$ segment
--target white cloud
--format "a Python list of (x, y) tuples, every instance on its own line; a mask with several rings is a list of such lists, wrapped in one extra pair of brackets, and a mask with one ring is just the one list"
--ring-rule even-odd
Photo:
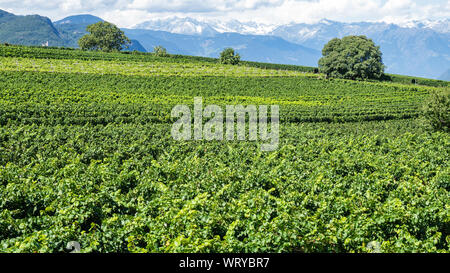
[(339, 21), (349, 22), (354, 21), (384, 21), (397, 23), (412, 20), (435, 19), (450, 18), (450, 3), (446, 0), (437, 0), (433, 1), (421, 0), (416, 1), (408, 0), (263, 0), (50, 0), (0, 0), (0, 8), (19, 14), (40, 14), (49, 17), (54, 20), (70, 15), (84, 13), (90, 13), (117, 24), (122, 27), (127, 27), (152, 18), (174, 16), (213, 19), (235, 19), (243, 21), (256, 21), (265, 23), (276, 24), (291, 22), (315, 22), (324, 18)]
[(279, 0), (205, 0), (201, 1), (197, 0), (182, 0), (184, 1), (176, 0), (131, 0), (129, 5), (127, 7), (131, 9), (143, 9), (152, 12), (165, 12), (169, 11), (176, 12), (213, 12), (220, 11), (224, 12), (228, 11), (245, 10), (251, 10), (266, 6), (275, 6), (280, 5), (285, 1)]
[(136, 24), (147, 20), (151, 17), (148, 12), (144, 10), (134, 9), (129, 9), (125, 10), (115, 9), (116, 10), (111, 10), (99, 15), (98, 16), (107, 21), (112, 22), (119, 25), (121, 27), (129, 27)]

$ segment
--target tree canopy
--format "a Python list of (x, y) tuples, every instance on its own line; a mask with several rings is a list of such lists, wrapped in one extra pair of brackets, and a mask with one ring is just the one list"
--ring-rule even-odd
[(330, 40), (324, 47), (322, 51), (323, 56), (319, 61), (319, 65), (320, 71), (330, 77), (352, 79), (380, 79), (383, 75), (385, 66), (383, 65), (380, 47), (375, 45), (373, 41), (365, 36), (348, 36), (341, 39), (337, 38)]
[(163, 57), (167, 56), (168, 54), (166, 48), (165, 48), (162, 46), (155, 46), (153, 50), (153, 52), (156, 56)]
[(224, 64), (228, 64), (235, 65), (239, 64), (240, 60), (240, 56), (237, 52), (236, 54), (233, 48), (227, 48), (223, 50), (220, 55), (220, 63)]
[(128, 37), (126, 37), (123, 31), (113, 24), (106, 22), (100, 22), (87, 26), (86, 29), (89, 33), (79, 39), (78, 43), (81, 49), (88, 50), (97, 50), (107, 52), (115, 51), (119, 51), (127, 47), (131, 42)]

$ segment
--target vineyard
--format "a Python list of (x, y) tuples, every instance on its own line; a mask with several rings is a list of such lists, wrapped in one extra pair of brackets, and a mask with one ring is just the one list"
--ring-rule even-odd
[[(64, 49), (0, 46), (0, 252), (63, 252), (69, 241), (80, 242), (82, 252), (401, 252), (450, 252), (450, 138), (448, 133), (427, 131), (418, 120), (422, 103), (430, 92), (449, 88), (448, 82), (421, 79), (413, 85), (408, 77), (393, 76), (393, 81), (370, 82), (326, 79), (311, 68), (245, 62), (239, 66), (220, 65), (212, 58), (177, 56), (159, 57), (149, 54), (101, 53)], [(193, 105), (193, 97), (202, 97), (204, 104), (280, 105), (280, 146), (275, 152), (262, 152), (257, 141), (174, 141), (170, 133), (172, 124), (171, 111), (176, 104)]]

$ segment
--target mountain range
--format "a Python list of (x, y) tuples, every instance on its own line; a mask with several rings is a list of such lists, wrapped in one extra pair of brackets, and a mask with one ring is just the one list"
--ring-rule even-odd
[[(313, 66), (317, 66), (317, 62), (321, 55), (321, 49), (332, 38), (350, 35), (366, 35), (382, 48), (384, 62), (389, 73), (448, 80), (450, 67), (450, 19), (435, 21), (414, 21), (399, 25), (377, 22), (343, 23), (324, 19), (314, 24), (294, 23), (283, 25), (273, 25), (250, 22), (210, 20), (199, 20), (192, 18), (169, 17), (162, 19), (152, 19), (123, 30), (132, 41), (132, 46), (127, 50), (152, 51), (154, 46), (163, 45), (169, 53), (215, 57), (226, 47), (233, 47), (239, 52), (244, 60)], [(77, 40), (86, 33), (86, 26), (103, 20), (98, 17), (86, 14), (72, 16), (53, 22), (48, 18), (37, 15), (19, 16), (0, 10), (0, 42), (6, 42), (15, 44), (77, 47)]]
[[(53, 46), (78, 47), (77, 40), (86, 34), (86, 26), (103, 20), (101, 18), (90, 15), (83, 15), (71, 16), (59, 21), (52, 22), (49, 18), (37, 15), (20, 16), (0, 10), (0, 42), (5, 42), (13, 44), (40, 46), (40, 45)], [(131, 40), (131, 44), (126, 50), (131, 51), (136, 50), (146, 52), (145, 48), (136, 40)]]
[(309, 66), (317, 66), (317, 61), (321, 55), (319, 51), (293, 43), (287, 41), (279, 37), (262, 35), (245, 35), (237, 33), (220, 33), (213, 36), (191, 35), (179, 34), (161, 31), (134, 29), (124, 29), (125, 33), (129, 38), (139, 40), (145, 48), (150, 49), (157, 45), (162, 45), (171, 53), (200, 56), (217, 57), (224, 48), (231, 47), (238, 51), (244, 60), (263, 62), (289, 64), (299, 64)]

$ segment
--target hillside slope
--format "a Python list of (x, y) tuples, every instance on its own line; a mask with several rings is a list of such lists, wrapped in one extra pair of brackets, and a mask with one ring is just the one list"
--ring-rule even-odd
[(65, 43), (63, 39), (52, 23), (49, 18), (37, 15), (19, 16), (0, 10), (0, 42), (5, 42), (14, 44), (33, 45), (40, 45), (47, 44), (50, 46), (63, 46)]

